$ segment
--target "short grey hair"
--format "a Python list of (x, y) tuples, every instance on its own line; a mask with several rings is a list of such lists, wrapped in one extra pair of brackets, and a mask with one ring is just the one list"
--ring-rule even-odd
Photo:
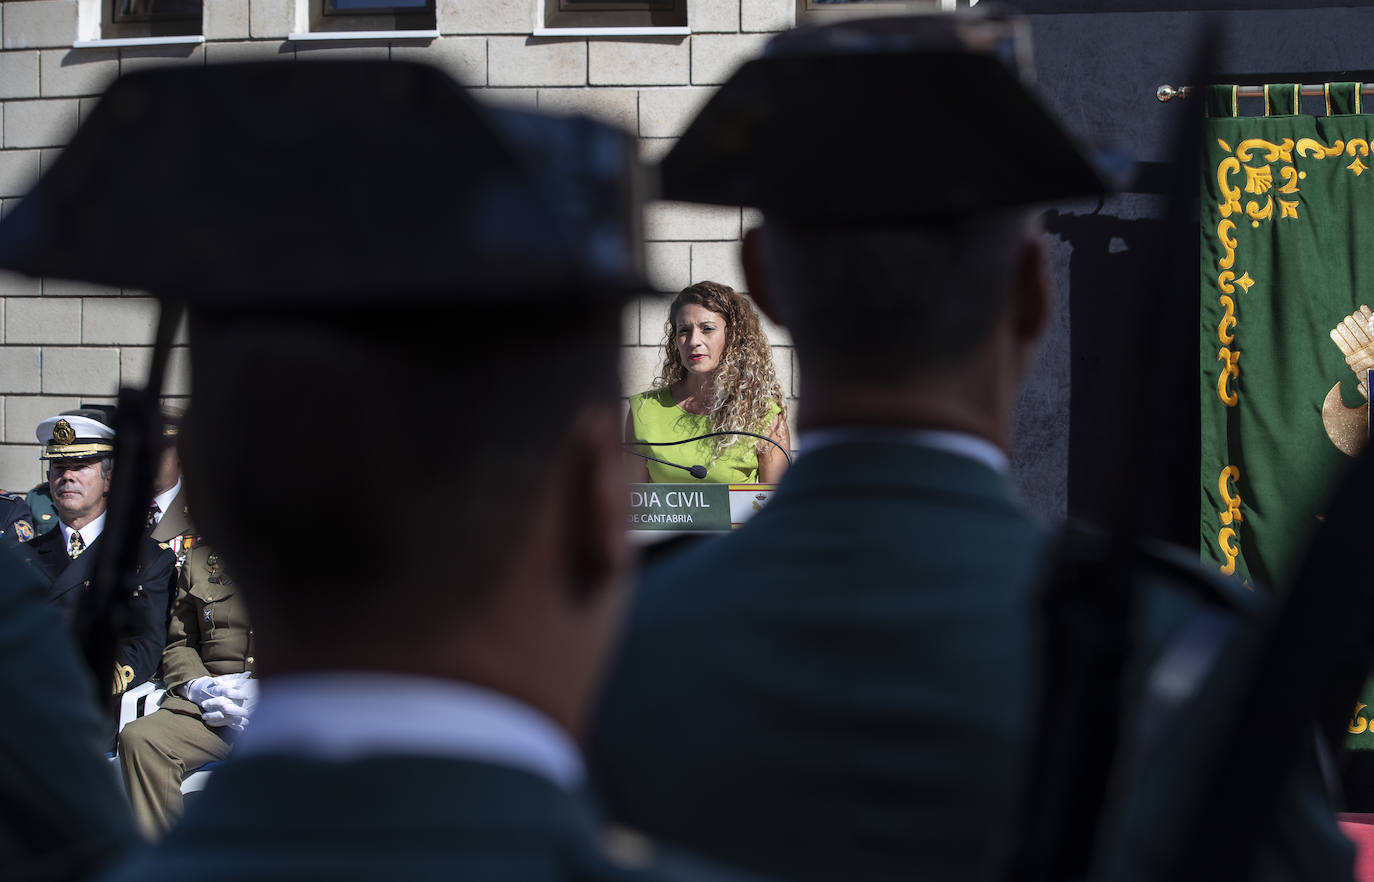
[(767, 221), (761, 231), (764, 260), (773, 285), (781, 317), (796, 343), (799, 359), (810, 370), (831, 380), (877, 386), (892, 385), (918, 375), (958, 364), (985, 340), (1015, 288), (1022, 251), (1039, 231), (1039, 211), (1020, 209), (987, 216), (919, 227), (868, 229), (813, 229)]

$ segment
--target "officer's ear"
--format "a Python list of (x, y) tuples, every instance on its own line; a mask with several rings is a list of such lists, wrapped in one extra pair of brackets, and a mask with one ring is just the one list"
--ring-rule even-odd
[(563, 498), (559, 501), (566, 540), (564, 555), (574, 602), (594, 603), (603, 599), (601, 595), (617, 586), (624, 580), (630, 566), (630, 551), (627, 538), (629, 492), (620, 444), (621, 420), (618, 403), (597, 402), (587, 404), (579, 410), (566, 437), (562, 472), (564, 481)]
[(1018, 341), (1024, 344), (1034, 344), (1046, 328), (1051, 308), (1051, 292), (1048, 277), (1047, 260), (1042, 238), (1038, 233), (1027, 236), (1018, 259), (1016, 285), (1012, 305), (1012, 329)]
[(745, 233), (741, 246), (741, 262), (743, 267), (748, 293), (756, 306), (774, 325), (783, 326), (777, 308), (770, 277), (767, 271), (762, 242), (762, 227), (754, 227)]

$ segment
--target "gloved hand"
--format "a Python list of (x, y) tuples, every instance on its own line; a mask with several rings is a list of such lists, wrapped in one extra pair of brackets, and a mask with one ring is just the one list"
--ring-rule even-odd
[(255, 708), (258, 698), (258, 685), (248, 672), (197, 678), (189, 682), (183, 687), (187, 698), (196, 703), (202, 709), (202, 719), (207, 725), (218, 726), (230, 725), (240, 730)]
[(246, 726), (248, 722), (248, 708), (226, 697), (215, 696), (208, 699), (201, 705), (202, 710), (201, 717), (206, 726), (225, 727), (241, 732)]

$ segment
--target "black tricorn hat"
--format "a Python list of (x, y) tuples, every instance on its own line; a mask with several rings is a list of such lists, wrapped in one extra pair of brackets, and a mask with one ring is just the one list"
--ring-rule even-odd
[(442, 71), (411, 63), (346, 61), (305, 65), (239, 64), (134, 73), (115, 82), (55, 164), (0, 225), (0, 266), (22, 272), (143, 289), (198, 305), (336, 305), (546, 297), (575, 291), (609, 304), (642, 289), (641, 178), (633, 137), (590, 119), (486, 109)]
[(762, 57), (747, 62), (715, 93), (660, 164), (663, 199), (754, 207), (794, 223), (833, 227), (919, 224), (1017, 206), (1102, 193), (1106, 187), (1096, 170), (1023, 82), (1028, 76), (1028, 43), (1022, 18), (981, 8), (964, 12), (850, 20), (783, 33), (770, 41)]

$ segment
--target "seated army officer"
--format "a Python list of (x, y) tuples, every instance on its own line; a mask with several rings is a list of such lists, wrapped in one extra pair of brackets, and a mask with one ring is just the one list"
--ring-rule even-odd
[(182, 804), (181, 782), (187, 773), (229, 755), (232, 739), (246, 727), (256, 699), (256, 682), (250, 679), (254, 662), (254, 634), (247, 617), (246, 606), (221, 556), (205, 545), (192, 546), (182, 567), (162, 662), (162, 677), (168, 693), (157, 711), (128, 723), (119, 734), (120, 766), (136, 818), (147, 836), (158, 837), (180, 816)]
[(162, 432), (157, 442), (158, 456), (154, 477), (153, 494), (146, 517), (146, 524), (154, 541), (170, 549), (177, 557), (178, 570), (184, 562), (188, 551), (194, 543), (195, 531), (190, 518), (189, 508), (183, 488), (179, 453), (177, 445), (183, 412), (178, 408), (164, 407)]
[[(69, 626), (73, 625), (77, 610), (89, 590), (96, 557), (94, 553), (104, 528), (115, 438), (104, 411), (76, 409), (42, 420), (35, 432), (43, 446), (41, 457), (48, 465), (48, 482), (60, 527), (30, 541), (27, 556), (50, 580), (49, 597), (62, 610)], [(141, 552), (138, 586), (131, 609), (129, 626), (118, 642), (111, 690), (117, 693), (151, 678), (157, 670), (165, 640), (169, 593), (175, 578), (175, 560), (171, 552), (146, 539)]]
[[(321, 63), (310, 65), (253, 64), (135, 73), (114, 84), (63, 155), (87, 161), (56, 164), (0, 226), (0, 265), (35, 273), (138, 284), (189, 303), (194, 386), (182, 433), (185, 479), (199, 528), (228, 562), (262, 636), (261, 703), (230, 756), (177, 826), (113, 878), (625, 880), (674, 877), (642, 849), (635, 869), (606, 844), (582, 792), (585, 776), (577, 742), (624, 604), (628, 489), (621, 459), (617, 338), (622, 306), (638, 289), (641, 272), (635, 147), (631, 136), (584, 119), (489, 111), (437, 70), (401, 63)], [(399, 553), (358, 510), (359, 487), (389, 486), (404, 471), (413, 485), (425, 554)], [(122, 189), (155, 194), (141, 234), (149, 248), (108, 252), (101, 220), (128, 217)], [(295, 506), (261, 506), (279, 486), (283, 444), (309, 463), (291, 473)], [(280, 210), (264, 211), (244, 191), (294, 195)], [(548, 354), (567, 352), (567, 369), (549, 386)], [(520, 421), (517, 434), (491, 430)], [(191, 160), (169, 171), (171, 155)]]

